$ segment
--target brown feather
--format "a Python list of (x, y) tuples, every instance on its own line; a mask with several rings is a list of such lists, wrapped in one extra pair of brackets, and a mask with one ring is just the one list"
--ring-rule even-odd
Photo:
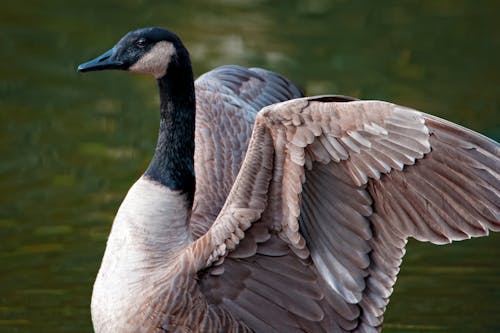
[[(499, 161), (499, 145), (468, 130), (416, 111), (381, 102), (353, 102), (347, 103), (325, 102), (311, 98), (274, 105), (262, 110), (256, 125), (268, 128), (263, 134), (272, 136), (275, 174), (269, 179), (268, 202), (260, 216), (263, 221), (254, 225), (268, 226), (279, 233), (280, 238), (271, 238), (258, 246), (257, 255), (244, 260), (262, 261), (254, 277), (249, 276), (245, 287), (263, 292), (268, 302), (283, 306), (286, 299), (290, 315), (288, 323), (267, 323), (282, 331), (291, 324), (310, 328), (332, 330), (378, 331), (403, 258), (408, 236), (440, 244), (487, 234), (487, 229), (498, 229), (500, 193)], [(300, 262), (313, 273), (321, 289), (312, 289), (297, 297), (284, 296), (278, 281), (284, 278), (281, 269), (292, 279), (301, 276), (293, 266)], [(280, 251), (267, 251), (273, 243), (283, 247)], [(251, 196), (259, 190), (253, 189), (239, 194)], [(326, 302), (310, 303), (318, 299), (322, 292)], [(317, 305), (322, 311), (323, 317), (315, 317)], [(306, 313), (300, 304), (310, 304)], [(284, 266), (287, 258), (296, 258)], [(257, 321), (251, 327), (260, 327)]]

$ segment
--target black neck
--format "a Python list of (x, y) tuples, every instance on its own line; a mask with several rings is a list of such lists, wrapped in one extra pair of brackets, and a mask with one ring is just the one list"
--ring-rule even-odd
[(195, 103), (195, 98), (193, 76), (190, 63), (184, 64), (170, 63), (167, 74), (158, 80), (160, 99), (160, 126), (158, 140), (154, 156), (145, 174), (149, 178), (159, 182), (172, 190), (177, 190), (187, 193), (191, 205), (193, 200), (195, 187), (194, 162)]

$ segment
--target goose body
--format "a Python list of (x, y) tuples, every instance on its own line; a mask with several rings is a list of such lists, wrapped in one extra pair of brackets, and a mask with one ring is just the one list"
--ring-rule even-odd
[(115, 218), (92, 295), (92, 320), (96, 332), (376, 332), (382, 329), (383, 316), (401, 263), (408, 237), (440, 244), (484, 235), (500, 229), (500, 148), (498, 143), (470, 130), (418, 111), (379, 101), (362, 101), (340, 96), (321, 96), (305, 98), (295, 85), (279, 75), (262, 69), (224, 66), (207, 73), (194, 81), (188, 52), (175, 34), (161, 28), (145, 28), (128, 33), (112, 49), (96, 59), (79, 66), (79, 71), (117, 69), (150, 74), (157, 78), (160, 97), (160, 131), (153, 159), (145, 172), (130, 189)]

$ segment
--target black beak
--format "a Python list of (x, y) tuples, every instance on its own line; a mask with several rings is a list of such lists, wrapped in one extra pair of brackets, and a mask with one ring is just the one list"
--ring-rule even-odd
[(125, 65), (124, 62), (115, 59), (114, 49), (111, 49), (98, 57), (92, 60), (79, 65), (77, 71), (80, 72), (94, 71), (110, 69), (125, 69)]

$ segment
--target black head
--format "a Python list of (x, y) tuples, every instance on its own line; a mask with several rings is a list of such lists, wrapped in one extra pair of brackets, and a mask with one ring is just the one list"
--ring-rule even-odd
[(189, 55), (178, 36), (168, 30), (156, 27), (143, 28), (127, 33), (113, 48), (94, 59), (78, 66), (78, 71), (81, 72), (113, 69), (126, 70), (134, 72), (151, 74), (158, 78), (163, 77), (166, 73), (169, 66), (173, 63), (189, 62)]

